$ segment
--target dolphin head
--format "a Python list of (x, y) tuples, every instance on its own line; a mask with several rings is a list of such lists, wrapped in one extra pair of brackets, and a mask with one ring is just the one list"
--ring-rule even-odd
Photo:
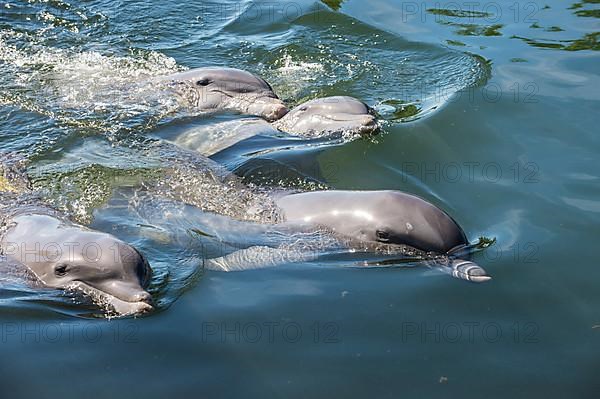
[(390, 244), (407, 245), (426, 252), (446, 253), (456, 247), (467, 244), (466, 235), (453, 219), (440, 209), (418, 197), (399, 191), (349, 191), (327, 190), (287, 195), (278, 199), (277, 204), (283, 210), (286, 221), (299, 222), (307, 222), (329, 228), (339, 234), (362, 241)]
[(378, 131), (379, 126), (374, 116), (370, 114), (370, 108), (362, 102), (354, 98), (345, 96), (336, 96), (317, 99), (306, 102), (294, 108), (281, 119), (273, 125), (280, 130), (290, 134), (294, 134), (302, 136), (315, 137), (327, 134), (371, 135)]
[(368, 207), (374, 216), (372, 228), (369, 232), (371, 239), (378, 242), (396, 244), (406, 244), (423, 251), (444, 254), (454, 249), (468, 244), (465, 233), (455, 221), (446, 213), (432, 204), (418, 197), (399, 191), (384, 191), (380, 192), (373, 192)]
[(469, 245), (466, 235), (457, 223), (444, 211), (432, 204), (418, 197), (399, 191), (316, 191), (304, 193), (287, 195), (277, 199), (277, 204), (282, 211), (286, 222), (310, 224), (321, 226), (341, 235), (360, 242), (373, 242), (385, 244), (407, 246), (423, 252), (446, 256), (448, 260), (445, 264), (436, 263), (455, 277), (476, 282), (486, 281), (490, 279), (482, 268), (472, 262), (456, 258), (452, 255)]
[(457, 255), (471, 257), (465, 251), (470, 246), (465, 233), (452, 217), (439, 208), (421, 198), (397, 191), (390, 191), (383, 195), (380, 201), (375, 201), (374, 207), (384, 212), (389, 212), (388, 218), (374, 226), (375, 240), (382, 243), (405, 244), (426, 252), (432, 252), (446, 256), (426, 262), (433, 266), (437, 266), (454, 277), (471, 282), (479, 283), (488, 281), (492, 279), (483, 268), (470, 260), (458, 258)]
[(210, 67), (212, 68), (199, 68), (169, 76), (167, 79), (175, 84), (176, 91), (183, 95), (189, 102), (202, 111), (231, 111), (249, 115), (259, 116), (269, 121), (277, 120), (288, 112), (282, 101), (277, 97), (272, 88), (265, 80), (250, 73), (239, 69)]
[(12, 219), (11, 227), (4, 236), (1, 243), (4, 253), (28, 267), (43, 285), (51, 288), (79, 290), (92, 298), (95, 302), (110, 307), (120, 314), (136, 314), (152, 310), (151, 296), (145, 289), (149, 283), (152, 272), (147, 261), (136, 249), (109, 234), (93, 231), (78, 225), (60, 220), (52, 216), (32, 214), (34, 215), (20, 215)]

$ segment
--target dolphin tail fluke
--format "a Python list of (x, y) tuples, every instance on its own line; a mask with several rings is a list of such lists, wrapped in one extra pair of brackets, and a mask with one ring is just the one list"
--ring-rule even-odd
[(472, 282), (479, 283), (489, 281), (492, 277), (488, 275), (486, 271), (481, 267), (475, 263), (471, 261), (460, 259), (451, 259), (447, 266), (451, 275), (456, 278)]

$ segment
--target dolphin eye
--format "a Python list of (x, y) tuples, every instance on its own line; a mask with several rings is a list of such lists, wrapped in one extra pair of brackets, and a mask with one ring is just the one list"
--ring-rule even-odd
[(376, 233), (377, 240), (383, 242), (387, 242), (390, 240), (390, 236), (388, 232), (380, 230), (377, 230)]
[(306, 106), (304, 106), (298, 109), (303, 112), (304, 112), (308, 110), (308, 107)]
[(211, 82), (208, 78), (204, 78), (197, 81), (196, 84), (199, 86), (208, 86)]
[(68, 266), (65, 264), (60, 264), (55, 267), (54, 274), (58, 277), (62, 277), (66, 275), (68, 271)]

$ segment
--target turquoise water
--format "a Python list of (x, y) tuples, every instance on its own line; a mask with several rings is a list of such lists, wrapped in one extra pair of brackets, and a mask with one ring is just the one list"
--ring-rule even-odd
[[(20, 152), (31, 161), (27, 173), (48, 202), (80, 221), (129, 241), (147, 255), (155, 273), (150, 289), (159, 311), (143, 318), (105, 320), (95, 306), (59, 292), (39, 292), (6, 277), (0, 279), (1, 397), (114, 396), (283, 397), (597, 397), (600, 338), (599, 268), (593, 252), (600, 229), (598, 111), (600, 107), (599, 5), (595, 0), (571, 4), (557, 1), (466, 3), (376, 1), (216, 2), (37, 1), (0, 3), (0, 141), (3, 151)], [(253, 184), (350, 189), (398, 189), (416, 193), (450, 212), (474, 242), (479, 236), (496, 237), (496, 244), (474, 257), (494, 278), (489, 284), (470, 285), (424, 267), (363, 270), (344, 267), (353, 260), (331, 254), (317, 261), (239, 273), (202, 272), (203, 259), (253, 240), (242, 231), (227, 231), (229, 244), (191, 232), (209, 224), (204, 213), (173, 200), (153, 198), (140, 189), (151, 180), (191, 194), (194, 204), (235, 217), (242, 198), (206, 184), (202, 178), (189, 173), (165, 178), (161, 153), (153, 152), (153, 132), (173, 124), (197, 123), (165, 98), (140, 89), (137, 83), (153, 76), (208, 65), (239, 67), (262, 75), (290, 106), (323, 95), (354, 95), (376, 108), (385, 124), (378, 138), (327, 144), (256, 137), (213, 157)], [(206, 123), (235, 116), (208, 117)]]

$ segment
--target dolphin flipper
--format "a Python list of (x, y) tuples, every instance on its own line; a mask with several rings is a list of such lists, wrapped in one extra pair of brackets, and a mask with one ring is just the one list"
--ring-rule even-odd
[[(248, 248), (239, 250), (222, 257), (207, 260), (204, 265), (207, 270), (222, 271), (228, 272), (260, 269), (279, 266), (285, 264), (314, 260), (314, 254), (306, 253), (296, 250), (292, 250), (285, 248), (275, 248), (264, 246), (254, 246)], [(485, 282), (492, 279), (483, 268), (471, 261), (460, 259), (448, 259), (448, 263), (443, 263), (435, 262), (429, 265), (439, 267), (453, 277), (464, 280), (477, 283)]]
[(266, 246), (255, 246), (239, 250), (222, 257), (206, 260), (204, 266), (206, 270), (224, 271), (226, 272), (259, 269), (279, 266), (285, 264), (305, 261), (313, 259), (315, 255), (308, 253), (304, 253), (300, 251), (281, 248), (274, 248)]

